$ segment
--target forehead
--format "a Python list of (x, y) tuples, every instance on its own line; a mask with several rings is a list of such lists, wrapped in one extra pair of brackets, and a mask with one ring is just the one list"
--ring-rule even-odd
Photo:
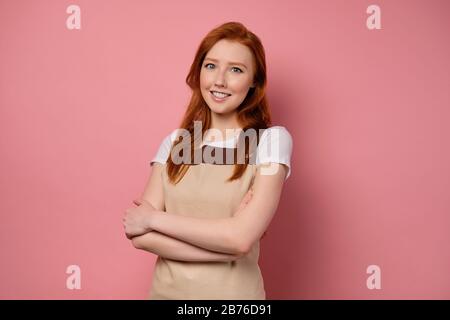
[(253, 60), (252, 53), (248, 47), (239, 43), (235, 41), (231, 41), (224, 39), (222, 39), (215, 44), (208, 52), (206, 55), (207, 58), (214, 58), (226, 62), (230, 61), (237, 62), (241, 62), (245, 64), (250, 67)]

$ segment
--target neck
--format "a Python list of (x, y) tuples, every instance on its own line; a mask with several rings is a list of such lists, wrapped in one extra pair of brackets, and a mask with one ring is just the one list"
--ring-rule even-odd
[[(231, 112), (228, 114), (219, 114), (211, 111), (211, 129), (215, 129), (219, 130), (222, 134), (223, 139), (226, 140), (234, 136), (235, 130), (242, 129), (242, 128), (238, 121), (236, 112)], [(230, 131), (231, 128), (234, 131)], [(227, 132), (227, 128), (228, 130), (230, 132)]]

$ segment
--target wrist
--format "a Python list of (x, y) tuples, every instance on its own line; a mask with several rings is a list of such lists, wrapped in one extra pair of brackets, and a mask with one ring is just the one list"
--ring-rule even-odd
[(154, 230), (155, 224), (155, 218), (156, 220), (161, 212), (157, 210), (155, 210), (150, 213), (152, 214), (149, 214), (147, 220), (146, 218), (145, 228), (147, 232)]

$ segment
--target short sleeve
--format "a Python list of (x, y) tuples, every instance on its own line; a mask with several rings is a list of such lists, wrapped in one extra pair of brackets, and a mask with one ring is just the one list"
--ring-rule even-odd
[(273, 162), (284, 164), (288, 167), (288, 172), (285, 179), (289, 178), (291, 171), (291, 166), (290, 161), (292, 153), (293, 145), (293, 140), (291, 135), (285, 127), (281, 126), (274, 126), (264, 130), (257, 148), (256, 165)]
[(166, 136), (161, 143), (157, 152), (153, 159), (149, 162), (151, 166), (154, 162), (162, 163), (160, 164), (165, 164), (170, 154), (170, 149), (171, 151), (172, 144), (176, 137), (176, 128), (172, 133)]

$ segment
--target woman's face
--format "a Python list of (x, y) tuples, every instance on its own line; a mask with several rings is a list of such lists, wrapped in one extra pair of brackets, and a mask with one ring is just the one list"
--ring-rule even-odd
[[(253, 55), (249, 48), (237, 42), (224, 39), (219, 41), (208, 51), (202, 64), (200, 75), (200, 85), (202, 96), (212, 111), (219, 114), (226, 114), (234, 111), (242, 102), (245, 98), (250, 87), (254, 85), (253, 81), (254, 75), (254, 61)], [(215, 92), (218, 96), (213, 96)]]

